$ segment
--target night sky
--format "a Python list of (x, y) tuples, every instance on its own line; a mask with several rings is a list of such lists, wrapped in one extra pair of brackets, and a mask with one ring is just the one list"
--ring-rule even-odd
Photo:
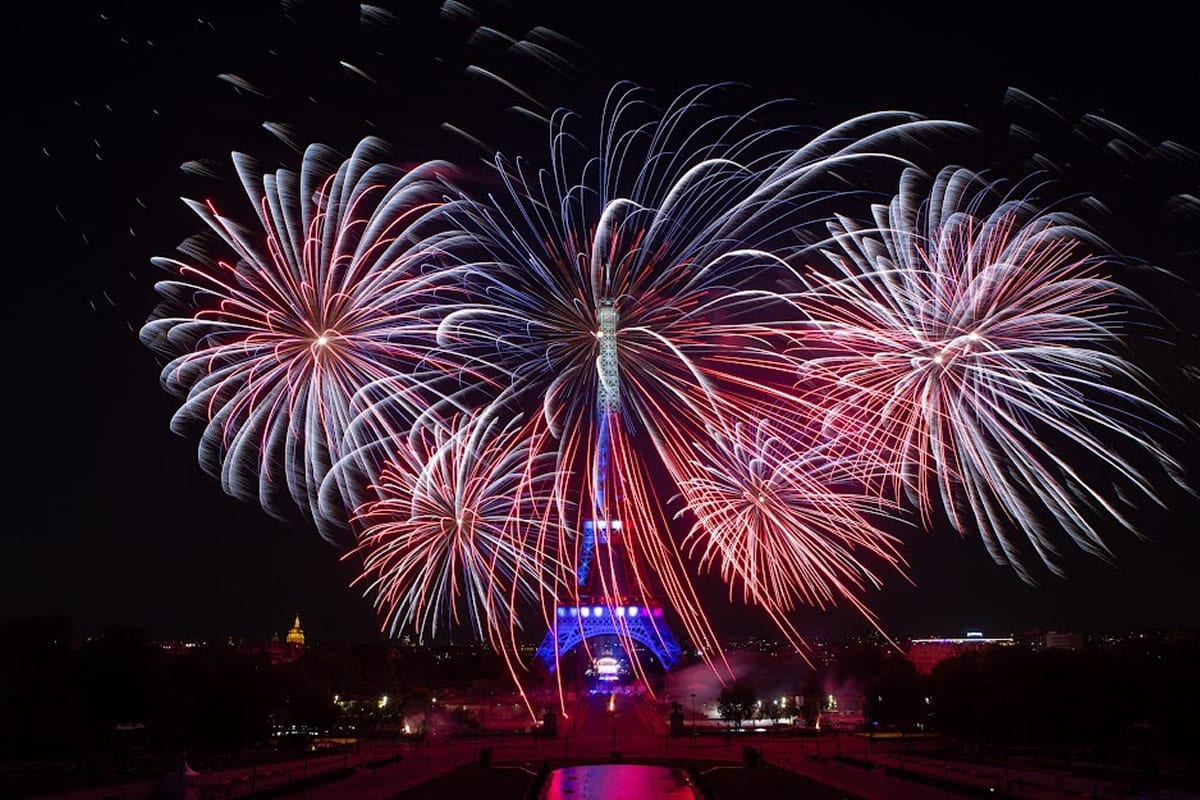
[[(0, 569), (0, 621), (49, 614), (68, 615), (85, 635), (116, 624), (144, 627), (155, 637), (266, 636), (285, 629), (297, 611), (313, 639), (363, 639), (378, 635), (372, 605), (347, 585), (356, 572), (306, 524), (279, 522), (227, 496), (196, 464), (195, 444), (167, 430), (176, 401), (158, 386), (159, 365), (133, 333), (154, 307), (152, 256), (166, 256), (201, 224), (177, 198), (223, 196), (242, 214), (235, 185), (180, 172), (182, 162), (210, 158), (225, 175), (233, 149), (294, 167), (297, 156), (261, 126), (264, 121), (288, 123), (298, 142), (323, 141), (345, 151), (367, 133), (384, 137), (402, 160), (473, 155), (438, 126), (449, 119), (493, 141), (522, 141), (524, 153), (541, 160), (545, 136), (525, 136), (496, 90), (464, 77), (463, 65), (496, 57), (467, 43), (471, 27), (438, 17), (436, 3), (413, 0), (386, 26), (361, 25), (355, 5), (311, 3), (160, 4), (149, 14), (136, 6), (71, 4), (22, 11), (8, 26), (8, 241), (9, 309), (16, 314), (6, 351), (7, 519)], [(1147, 16), (1051, 16), (1041, 6), (964, 6), (963, 17), (918, 18), (909, 3), (877, 13), (860, 4), (834, 4), (813, 13), (749, 12), (758, 4), (622, 3), (517, 3), (523, 12), (480, 4), (485, 20), (515, 34), (540, 23), (580, 42), (583, 76), (571, 85), (549, 80), (536, 88), (594, 118), (599, 88), (626, 77), (655, 89), (663, 100), (696, 82), (741, 81), (762, 99), (791, 95), (808, 116), (795, 122), (823, 127), (867, 111), (896, 108), (975, 123), (996, 138), (995, 159), (1019, 162), (1021, 149), (1006, 137), (1005, 87), (1018, 86), (1074, 120), (1097, 113), (1151, 140), (1200, 146), (1200, 80), (1190, 31), (1176, 19)], [(1200, 557), (1199, 502), (1176, 491), (1167, 510), (1142, 514), (1143, 541), (1120, 531), (1109, 537), (1116, 564), (1068, 553), (1066, 581), (1044, 572), (1040, 587), (1025, 586), (1010, 568), (993, 565), (979, 541), (943, 531), (905, 533), (913, 587), (892, 575), (888, 588), (865, 599), (897, 635), (961, 632), (969, 626), (998, 634), (1032, 628), (1101, 631), (1163, 626), (1200, 627), (1194, 575)], [(1108, 162), (1050, 125), (1035, 132), (1065, 169), (1068, 189), (1097, 192), (1117, 210), (1107, 233), (1128, 253), (1196, 277), (1180, 227), (1162, 222), (1162, 201), (1179, 187)], [(818, 637), (859, 630), (863, 623), (850, 613), (805, 613), (800, 628)], [(721, 632), (770, 631), (761, 613), (736, 607), (714, 614)], [(1195, 414), (1196, 390), (1171, 385), (1176, 406)], [(1194, 325), (1198, 307), (1182, 303), (1167, 312), (1184, 325)], [(239, 89), (219, 74), (240, 75), (262, 93)], [(371, 84), (338, 65), (343, 59), (373, 75)], [(1181, 453), (1199, 467), (1194, 440)]]

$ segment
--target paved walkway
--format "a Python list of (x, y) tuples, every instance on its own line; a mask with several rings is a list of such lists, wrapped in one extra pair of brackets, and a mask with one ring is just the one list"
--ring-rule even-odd
[[(236, 798), (303, 778), (317, 775), (346, 767), (360, 767), (369, 761), (405, 752), (403, 745), (390, 742), (366, 743), (359, 750), (276, 762), (206, 771), (189, 779), (189, 797), (206, 798)], [(161, 779), (143, 780), (111, 784), (35, 796), (34, 800), (139, 800), (147, 796)]]
[(459, 742), (426, 747), (417, 747), (405, 754), (402, 761), (375, 769), (360, 769), (351, 777), (295, 794), (290, 797), (309, 800), (387, 800), (402, 791), (423, 783), (463, 765), (478, 761), (480, 748), (477, 743), (463, 743)]

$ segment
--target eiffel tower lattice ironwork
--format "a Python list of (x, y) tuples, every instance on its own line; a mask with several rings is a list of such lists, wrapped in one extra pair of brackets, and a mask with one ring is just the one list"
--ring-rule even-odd
[[(593, 481), (594, 493), (592, 518), (584, 521), (580, 557), (577, 567), (578, 603), (558, 605), (551, 626), (535, 655), (553, 672), (562, 656), (591, 638), (613, 636), (624, 642), (635, 642), (646, 648), (665, 669), (673, 666), (681, 656), (680, 647), (664, 621), (662, 605), (651, 598), (630, 598), (623, 593), (625, 556), (621, 519), (610, 518), (608, 491), (618, 492), (611, 462), (611, 426), (619, 421), (620, 395), (617, 350), (618, 313), (611, 302), (601, 303), (598, 314), (599, 340), (596, 446)], [(604, 580), (597, 574), (602, 568), (607, 574)]]

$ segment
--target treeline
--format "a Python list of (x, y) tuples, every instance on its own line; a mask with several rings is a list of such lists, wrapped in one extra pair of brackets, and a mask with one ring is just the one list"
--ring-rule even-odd
[[(179, 655), (163, 651), (137, 629), (113, 629), (85, 643), (74, 640), (69, 620), (54, 618), (11, 623), (0, 628), (0, 761), (68, 760), (83, 765), (122, 765), (147, 753), (189, 753), (191, 758), (219, 757), (274, 744), (273, 729), (291, 727), (335, 733), (352, 721), (361, 734), (363, 726), (395, 726), (406, 708), (423, 708), (437, 688), (473, 682), (479, 685), (500, 684), (505, 674), (499, 660), (486, 654), (439, 660), (429, 651), (395, 652), (382, 643), (348, 645), (324, 644), (308, 649), (297, 661), (272, 665), (267, 658), (240, 654), (235, 648), (221, 643)], [(350, 721), (333, 697), (364, 698)], [(372, 709), (370, 698), (389, 696), (386, 708), (363, 716), (362, 708)]]
[(1196, 752), (1200, 742), (1200, 646), (1193, 636), (1174, 639), (1132, 639), (1112, 647), (1091, 647), (1078, 651), (1056, 650), (1035, 651), (1019, 646), (986, 648), (943, 661), (927, 676), (917, 675), (910, 661), (884, 649), (861, 648), (844, 651), (832, 664), (807, 676), (798, 689), (809, 702), (801, 714), (814, 718), (823, 687), (851, 684), (860, 687), (866, 721), (873, 729), (940, 732), (971, 748), (987, 748), (995, 745), (1076, 748), (1099, 758), (1120, 758), (1132, 749), (1152, 748), (1178, 753)]
[(745, 678), (725, 687), (714, 700), (723, 718), (735, 727), (748, 720), (771, 722), (784, 718), (812, 728), (820, 718), (826, 726), (837, 726), (828, 704), (830, 694), (862, 716), (862, 725), (870, 731), (940, 733), (966, 750), (984, 751), (1001, 747), (1012, 753), (1024, 746), (1043, 752), (1059, 752), (1104, 760), (1122, 760), (1149, 751), (1185, 756), (1200, 752), (1200, 647), (1194, 635), (1130, 638), (1119, 644), (1080, 650), (1034, 650), (1021, 646), (983, 648), (939, 663), (931, 675), (918, 675), (909, 659), (889, 647), (857, 644), (840, 647), (827, 664), (814, 669), (763, 656), (746, 665)]
[(1107, 649), (1029, 651), (1018, 647), (993, 648), (957, 657), (937, 665), (929, 679), (934, 726), (970, 745), (1077, 746), (1102, 759), (1117, 758), (1135, 750), (1150, 749), (1178, 753), (1196, 752), (1200, 739), (1197, 726), (1200, 716), (1200, 647), (1195, 641), (1149, 642), (1135, 640)]

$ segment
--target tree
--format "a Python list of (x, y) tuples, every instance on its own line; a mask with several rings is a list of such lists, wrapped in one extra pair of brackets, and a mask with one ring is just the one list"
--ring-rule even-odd
[(911, 662), (903, 658), (892, 658), (884, 661), (880, 671), (868, 681), (866, 686), (867, 710), (871, 718), (882, 725), (910, 729), (919, 721), (924, 719), (925, 709), (922, 692), (922, 685)]
[(723, 688), (718, 699), (718, 710), (721, 718), (732, 724), (734, 730), (740, 730), (743, 721), (752, 717), (756, 708), (757, 696), (757, 691), (755, 687), (747, 682), (739, 679), (729, 686)]

